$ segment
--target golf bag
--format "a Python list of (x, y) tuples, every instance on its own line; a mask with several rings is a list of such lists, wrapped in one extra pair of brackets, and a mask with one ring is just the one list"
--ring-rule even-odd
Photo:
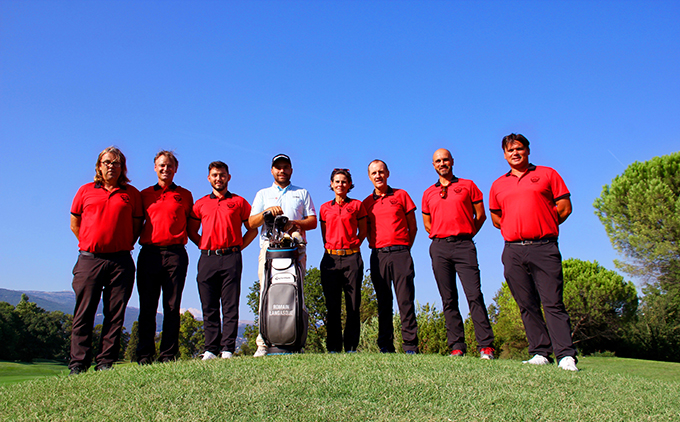
[(283, 230), (288, 221), (288, 217), (282, 216), (275, 217), (268, 211), (264, 215), (264, 226), (265, 236), (269, 241), (265, 259), (263, 289), (262, 287), (259, 315), (260, 332), (265, 342), (269, 347), (269, 353), (290, 353), (301, 352), (306, 342), (308, 327), (308, 314), (304, 301), (303, 286), (304, 270), (298, 261), (299, 248), (303, 243), (302, 237), (296, 236), (292, 237)]

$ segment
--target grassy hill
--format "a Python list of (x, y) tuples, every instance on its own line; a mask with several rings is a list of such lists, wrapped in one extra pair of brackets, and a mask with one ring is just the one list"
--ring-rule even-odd
[(261, 359), (249, 357), (227, 360), (179, 362), (149, 366), (122, 365), (103, 373), (92, 372), (72, 377), (63, 375), (0, 387), (0, 420), (217, 420), (344, 421), (348, 420), (385, 421), (403, 420), (486, 421), (541, 420), (550, 421), (610, 421), (635, 420), (672, 421), (680, 419), (680, 381), (680, 364), (663, 364), (665, 373), (675, 373), (666, 381), (618, 373), (606, 369), (608, 361), (623, 365), (617, 358), (584, 358), (579, 373), (566, 372), (553, 365), (541, 367), (529, 366), (508, 360), (486, 361), (470, 358), (452, 358), (435, 355), (410, 356), (402, 354), (386, 355), (364, 353), (358, 354), (273, 356)]

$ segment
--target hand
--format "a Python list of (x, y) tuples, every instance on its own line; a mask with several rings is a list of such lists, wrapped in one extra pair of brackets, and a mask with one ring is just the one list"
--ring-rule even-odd
[(283, 211), (281, 207), (279, 206), (273, 206), (268, 208), (264, 211), (270, 211), (274, 216), (283, 215)]

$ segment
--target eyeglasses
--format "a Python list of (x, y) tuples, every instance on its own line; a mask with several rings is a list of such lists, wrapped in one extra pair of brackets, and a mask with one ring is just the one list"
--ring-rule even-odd
[(99, 163), (102, 164), (108, 167), (120, 168), (122, 164), (120, 161), (112, 161), (106, 160)]
[(448, 185), (441, 185), (440, 197), (443, 199), (446, 199), (447, 195)]
[(341, 171), (348, 172), (349, 174), (349, 169), (345, 168), (336, 168), (332, 171), (335, 172)]

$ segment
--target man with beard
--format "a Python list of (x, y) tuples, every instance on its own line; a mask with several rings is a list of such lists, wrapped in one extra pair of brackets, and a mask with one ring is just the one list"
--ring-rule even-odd
[[(231, 178), (227, 164), (220, 161), (210, 162), (208, 179), (212, 187), (212, 193), (196, 201), (193, 210), (202, 227), (202, 234), (196, 236), (201, 254), (198, 265), (197, 283), (202, 306), (205, 337), (205, 350), (202, 356), (202, 360), (216, 359), (218, 354), (225, 360), (233, 356), (238, 327), (240, 288), (241, 286), (242, 260), (241, 251), (250, 244), (257, 234), (256, 230), (248, 224), (251, 206), (245, 199), (228, 191), (228, 184)], [(222, 323), (220, 328), (220, 301), (222, 306)], [(242, 235), (241, 224), (246, 228), (246, 234)]]
[(390, 174), (386, 163), (380, 160), (373, 160), (368, 167), (368, 175), (374, 186), (374, 192), (364, 199), (363, 204), (367, 211), (368, 225), (367, 237), (372, 250), (370, 260), (370, 271), (378, 304), (378, 345), (382, 353), (394, 353), (393, 307), (392, 282), (396, 294), (402, 326), (403, 351), (408, 354), (418, 354), (418, 340), (415, 307), (414, 265), (410, 251), (417, 231), (415, 212), (416, 207), (408, 194), (403, 189), (393, 189), (386, 183)]
[[(306, 241), (306, 231), (315, 229), (317, 225), (316, 211), (310, 195), (307, 190), (291, 184), (290, 180), (293, 172), (292, 164), (290, 158), (284, 154), (279, 154), (273, 157), (271, 167), (271, 173), (275, 180), (272, 186), (258, 191), (254, 200), (249, 221), (250, 227), (255, 228), (262, 226), (264, 222), (264, 212), (269, 211), (275, 216), (284, 215), (290, 219), (286, 228), (289, 233), (299, 232), (303, 240)], [(264, 285), (264, 267), (268, 243), (263, 230), (259, 240), (261, 249), (258, 262), (258, 274), (261, 292)], [(268, 347), (259, 333), (256, 340), (257, 348), (254, 357), (266, 356), (268, 352)], [(306, 271), (306, 254), (305, 248), (302, 244), (298, 249), (299, 253), (298, 261), (303, 271)]]
[(451, 356), (463, 356), (467, 350), (463, 321), (459, 309), (456, 282), (457, 273), (466, 296), (475, 331), (479, 351), (482, 359), (493, 359), (493, 345), (494, 337), (481, 290), (480, 275), (475, 244), (472, 239), (482, 226), (486, 218), (483, 203), (483, 195), (473, 181), (459, 178), (453, 174), (454, 161), (450, 152), (445, 149), (438, 149), (433, 156), (433, 165), (439, 177), (438, 181), (424, 192), (422, 200), (422, 208), (424, 226), (432, 241), (430, 249), (433, 270), (442, 300), (447, 332), (448, 345), (451, 349)]
[(76, 297), (72, 327), (71, 344), (70, 375), (86, 372), (92, 362), (92, 336), (94, 321), (100, 298), (103, 296), (104, 319), (101, 334), (101, 351), (96, 357), (96, 370), (108, 370), (118, 358), (120, 349), (120, 337), (123, 326), (127, 303), (131, 295), (134, 283), (135, 267), (130, 253), (141, 231), (143, 219), (142, 201), (139, 191), (129, 184), (125, 157), (117, 147), (108, 147), (100, 153), (96, 161), (94, 182), (81, 186), (73, 201), (71, 209), (70, 227), (79, 242), (79, 256), (73, 271), (73, 287)]
[[(138, 257), (137, 284), (140, 305), (139, 324), (139, 342), (137, 348), (137, 363), (142, 364), (152, 364), (156, 350), (155, 340), (156, 326), (156, 319), (159, 297), (163, 292), (163, 327), (158, 361), (163, 362), (174, 360), (179, 349), (180, 307), (188, 266), (188, 255), (185, 247), (189, 234), (193, 235), (192, 241), (198, 244), (197, 230), (198, 220), (190, 218), (192, 214), (193, 200), (192, 193), (173, 182), (178, 166), (178, 160), (172, 151), (161, 151), (154, 157), (154, 169), (158, 178), (158, 183), (141, 191), (145, 220), (139, 242), (142, 247)], [(195, 226), (188, 231), (190, 225)]]

